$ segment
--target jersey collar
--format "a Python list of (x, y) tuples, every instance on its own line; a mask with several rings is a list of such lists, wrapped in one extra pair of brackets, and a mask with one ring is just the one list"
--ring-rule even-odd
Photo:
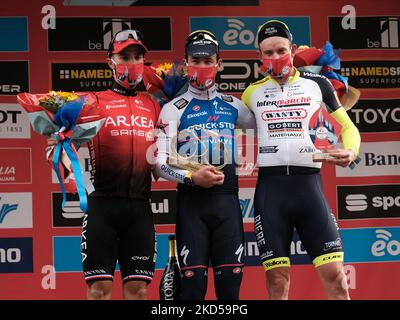
[(134, 88), (130, 90), (123, 87), (116, 82), (114, 81), (113, 85), (111, 89), (113, 91), (116, 93), (126, 96), (136, 96), (137, 92), (136, 88)]
[[(300, 73), (298, 69), (294, 67), (293, 67), (295, 72), (294, 75), (289, 77), (286, 83), (282, 84), (284, 85), (293, 83), (299, 79)], [(269, 75), (267, 76), (267, 80), (271, 80), (277, 84), (280, 85), (279, 82)]]
[(196, 99), (203, 100), (211, 100), (215, 98), (217, 93), (215, 85), (210, 88), (206, 90), (201, 90), (197, 89), (190, 85), (189, 86), (188, 90), (191, 95), (193, 95)]

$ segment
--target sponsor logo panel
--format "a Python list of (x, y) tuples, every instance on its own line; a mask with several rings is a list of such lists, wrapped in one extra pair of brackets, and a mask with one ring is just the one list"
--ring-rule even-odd
[(348, 113), (350, 117), (361, 133), (380, 132), (395, 132), (400, 131), (400, 99), (382, 99), (380, 100), (360, 100)]
[(162, 190), (158, 191), (151, 191), (151, 209), (154, 216), (154, 221), (156, 225), (159, 224), (164, 225), (175, 224), (176, 218), (176, 190)]
[(0, 95), (16, 95), (22, 92), (29, 92), (29, 72), (28, 61), (0, 61), (0, 71), (1, 69), (0, 78)]
[(355, 176), (359, 177), (364, 176), (393, 176), (400, 175), (400, 141), (388, 141), (384, 142), (363, 142), (360, 151), (361, 162), (357, 164), (353, 170), (336, 166), (336, 177), (350, 177)]
[(32, 238), (0, 238), (0, 273), (33, 273), (33, 242)]
[(31, 133), (30, 126), (26, 111), (18, 104), (6, 103), (0, 103), (0, 139), (30, 139)]
[[(170, 18), (165, 17), (149, 18), (123, 18), (91, 17), (56, 17), (56, 23), (57, 29), (48, 29), (48, 45), (49, 51), (97, 51), (108, 50), (111, 41), (115, 34), (122, 30), (129, 29), (135, 29), (140, 30), (144, 37), (144, 42), (149, 51), (171, 51), (171, 23)], [(79, 34), (79, 37), (73, 36)]]
[(400, 60), (370, 60), (368, 61), (341, 61), (341, 75), (349, 78), (349, 84), (357, 88), (377, 88), (381, 89), (386, 88), (400, 88)]
[(0, 52), (7, 52), (11, 51), (18, 52), (24, 52), (28, 51), (28, 17), (0, 17)]
[(239, 188), (239, 197), (240, 207), (242, 212), (243, 222), (246, 223), (250, 223), (254, 222), (254, 197), (255, 189), (253, 188)]
[(335, 48), (346, 49), (399, 49), (399, 43), (400, 37), (399, 28), (400, 22), (399, 24), (400, 16), (373, 16), (355, 17), (356, 21), (356, 29), (344, 29), (342, 26), (343, 16), (340, 17), (329, 17), (329, 35), (330, 41)]
[(0, 229), (17, 228), (32, 228), (32, 193), (16, 193), (2, 192), (0, 195)]
[(229, 59), (223, 61), (223, 70), (217, 73), (216, 78), (216, 83), (217, 87), (220, 92), (242, 92), (252, 83), (263, 77), (259, 72), (259, 68), (262, 63), (258, 60), (254, 59), (242, 60), (227, 60)]
[(337, 186), (338, 215), (339, 219), (362, 219), (369, 218), (376, 219), (400, 217), (400, 185), (392, 184), (388, 184), (384, 185), (373, 185), (351, 186)]
[(190, 17), (190, 27), (191, 31), (202, 29), (210, 30), (220, 41), (220, 46), (221, 50), (247, 50), (254, 51), (257, 47), (257, 30), (259, 26), (272, 19), (278, 19), (286, 23), (293, 34), (293, 36), (297, 43), (310, 45), (310, 22), (309, 17)]
[(74, 194), (66, 193), (66, 202), (64, 208), (62, 208), (62, 193), (56, 192), (52, 192), (52, 205), (53, 223), (53, 227), (81, 227), (83, 219), (84, 214), (79, 205), (80, 205), (79, 198), (78, 194)]
[(10, 184), (31, 183), (31, 148), (0, 148), (0, 184)]

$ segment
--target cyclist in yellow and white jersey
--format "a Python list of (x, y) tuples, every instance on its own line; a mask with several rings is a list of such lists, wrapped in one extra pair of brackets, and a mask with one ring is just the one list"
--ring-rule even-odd
[(341, 105), (336, 93), (328, 79), (321, 75), (300, 71), (293, 67), (293, 59), (296, 47), (292, 42), (292, 36), (286, 24), (277, 20), (270, 20), (258, 29), (258, 41), (260, 58), (263, 63), (262, 70), (269, 74), (265, 78), (249, 86), (243, 94), (242, 99), (255, 115), (257, 124), (259, 175), (254, 199), (256, 237), (262, 263), (266, 272), (267, 288), (271, 299), (288, 299), (290, 276), (290, 245), (295, 227), (305, 248), (312, 259), (324, 286), (329, 299), (349, 299), (345, 275), (343, 271), (343, 247), (336, 222), (323, 193), (320, 171), (321, 162), (313, 162), (312, 157), (315, 149), (309, 134), (309, 126), (310, 118), (323, 101), (328, 111), (342, 126), (341, 135), (344, 149), (334, 148), (328, 151), (331, 157), (327, 162), (346, 167), (356, 159), (359, 149), (361, 139), (358, 131)]

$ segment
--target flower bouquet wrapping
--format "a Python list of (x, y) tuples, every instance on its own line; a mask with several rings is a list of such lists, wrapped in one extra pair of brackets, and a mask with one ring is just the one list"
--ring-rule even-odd
[(182, 94), (187, 90), (188, 86), (186, 67), (179, 61), (172, 62), (165, 62), (150, 66), (146, 66), (143, 77), (144, 82), (147, 90), (160, 104), (162, 106), (176, 97)]
[(294, 66), (301, 70), (321, 74), (328, 78), (334, 87), (338, 95), (340, 102), (347, 111), (352, 108), (358, 100), (360, 95), (360, 90), (348, 85), (348, 81), (347, 77), (342, 76), (333, 70), (340, 70), (340, 59), (338, 55), (338, 50), (334, 50), (332, 45), (328, 40), (322, 49), (305, 46), (300, 46), (296, 52), (294, 58)]
[(55, 171), (61, 186), (63, 197), (62, 207), (64, 207), (66, 199), (65, 180), (69, 175), (68, 192), (78, 192), (80, 203), (80, 208), (85, 213), (87, 209), (87, 203), (86, 190), (89, 190), (89, 184), (85, 183), (82, 170), (80, 166), (76, 148), (80, 145), (90, 141), (98, 132), (104, 123), (105, 119), (100, 110), (95, 96), (89, 93), (57, 92), (51, 91), (47, 94), (39, 94), (21, 93), (17, 95), (18, 103), (27, 111), (29, 120), (34, 131), (40, 134), (48, 137), (51, 135), (58, 141), (57, 145), (50, 150), (47, 155), (47, 159)]

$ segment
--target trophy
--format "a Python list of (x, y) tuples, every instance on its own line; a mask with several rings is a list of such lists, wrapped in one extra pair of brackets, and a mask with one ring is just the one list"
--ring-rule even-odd
[[(195, 131), (196, 128), (181, 130), (178, 135), (174, 136), (171, 140), (169, 156), (168, 155), (167, 164), (178, 168), (194, 172), (206, 165), (210, 165), (208, 157), (209, 148), (204, 142), (208, 142), (210, 137), (214, 139), (218, 139), (219, 135), (217, 132), (205, 129), (199, 127), (198, 129), (206, 134), (200, 138)], [(178, 153), (177, 146), (178, 138), (189, 139), (188, 141), (195, 142), (191, 144), (192, 149), (190, 154), (182, 155)], [(226, 160), (229, 155), (227, 148), (225, 148), (224, 142), (220, 141), (219, 146), (220, 150), (223, 151), (223, 159)], [(214, 166), (217, 172), (222, 173), (222, 170), (226, 165), (225, 161), (220, 165)], [(201, 153), (198, 153), (198, 144), (200, 144)]]
[(309, 126), (309, 134), (312, 141), (317, 151), (312, 156), (313, 162), (322, 162), (328, 159), (334, 158), (325, 151), (334, 147), (338, 141), (341, 129), (341, 125), (331, 116), (323, 106), (322, 102), (319, 103), (320, 107), (314, 112), (310, 119)]

